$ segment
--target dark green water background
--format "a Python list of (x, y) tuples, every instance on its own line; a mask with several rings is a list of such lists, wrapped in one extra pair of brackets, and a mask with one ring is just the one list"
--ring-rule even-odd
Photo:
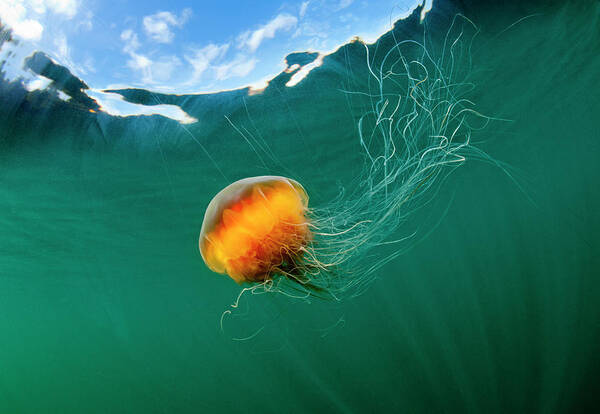
[[(413, 220), (434, 223), (449, 208), (437, 229), (379, 272), (378, 279), (362, 296), (342, 303), (301, 303), (270, 295), (245, 299), (238, 315), (225, 321), (223, 334), (218, 320), (241, 289), (228, 279), (207, 271), (196, 248), (204, 209), (214, 194), (233, 180), (253, 175), (284, 174), (305, 184), (314, 205), (326, 205), (341, 185), (351, 185), (363, 163), (354, 125), (365, 105), (347, 99), (338, 88), (361, 88), (365, 49), (350, 47), (295, 88), (273, 87), (241, 104), (245, 91), (196, 98), (160, 96), (161, 101), (175, 100), (200, 122), (186, 127), (212, 157), (214, 164), (180, 124), (160, 117), (117, 119), (46, 100), (43, 95), (19, 95), (7, 81), (2, 81), (0, 132), (0, 413), (393, 412), (593, 412), (600, 390), (599, 180), (600, 176), (600, 3), (595, 1), (531, 4), (458, 2), (434, 2), (431, 33), (439, 37), (444, 17), (462, 11), (482, 29), (473, 44), (473, 100), (481, 112), (508, 119), (475, 134), (480, 149), (515, 168), (516, 183), (494, 165), (469, 161), (451, 174), (432, 204), (415, 213)], [(262, 162), (222, 115), (267, 141), (275, 156)], [(237, 341), (261, 328), (261, 333), (248, 341)]]

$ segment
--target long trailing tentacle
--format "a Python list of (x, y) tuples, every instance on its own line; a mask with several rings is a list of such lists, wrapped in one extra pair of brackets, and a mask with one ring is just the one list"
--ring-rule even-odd
[[(471, 141), (474, 119), (481, 119), (482, 128), (495, 118), (479, 113), (469, 96), (476, 86), (470, 81), (471, 59), (470, 52), (473, 39), (478, 33), (477, 27), (463, 15), (457, 15), (452, 22), (439, 52), (429, 49), (425, 31), (421, 42), (414, 39), (399, 40), (394, 38), (393, 46), (384, 51), (365, 45), (366, 90), (339, 89), (349, 99), (359, 100), (367, 109), (357, 120), (358, 143), (364, 154), (365, 164), (355, 186), (350, 190), (342, 189), (337, 198), (323, 206), (306, 210), (312, 236), (298, 252), (285, 251), (286, 262), (274, 264), (263, 281), (243, 289), (240, 296), (247, 293), (258, 294), (276, 292), (301, 300), (315, 298), (339, 300), (361, 294), (375, 278), (377, 271), (384, 265), (406, 251), (413, 245), (418, 232), (412, 226), (402, 235), (398, 231), (416, 209), (430, 202), (452, 169), (464, 162), (471, 153), (477, 160), (487, 157), (482, 151), (473, 147)], [(376, 249), (382, 246), (394, 246), (396, 250), (386, 255), (377, 254)], [(232, 309), (240, 302), (238, 297)]]

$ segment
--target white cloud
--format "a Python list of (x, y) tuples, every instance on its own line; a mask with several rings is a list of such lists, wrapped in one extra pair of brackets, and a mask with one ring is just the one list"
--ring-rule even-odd
[(44, 14), (48, 11), (58, 14), (60, 14), (69, 19), (73, 18), (77, 13), (79, 4), (77, 0), (14, 0), (8, 3), (17, 4), (15, 3), (23, 4), (26, 8), (31, 10), (37, 14)]
[[(120, 37), (123, 42), (123, 52), (130, 56), (126, 63), (128, 67), (139, 74), (144, 84), (153, 84), (170, 81), (174, 70), (182, 64), (181, 58), (174, 56), (169, 56), (151, 57), (139, 51), (141, 44), (137, 33), (131, 29), (127, 29), (122, 32)], [(143, 27), (146, 35), (156, 42), (163, 43), (168, 43), (172, 41), (174, 37), (171, 27), (182, 27), (191, 15), (191, 9), (184, 9), (179, 17), (170, 12), (161, 11), (143, 18)]]
[(179, 17), (170, 12), (163, 11), (147, 16), (143, 17), (143, 24), (145, 32), (150, 38), (160, 43), (170, 43), (174, 38), (174, 34), (171, 30), (171, 26), (182, 27), (191, 15), (191, 9), (184, 9)]
[(141, 73), (143, 82), (148, 83), (152, 82), (152, 76), (150, 68), (153, 63), (151, 59), (144, 55), (137, 53), (137, 50), (140, 46), (137, 34), (130, 29), (127, 29), (121, 33), (120, 37), (124, 42), (123, 51), (131, 57), (127, 62), (127, 66), (133, 70)]
[(175, 16), (169, 12), (160, 12), (154, 15), (143, 17), (143, 23), (146, 34), (154, 40), (160, 43), (169, 43), (173, 40), (174, 36), (169, 27), (169, 25), (175, 25), (177, 21)]
[(26, 19), (21, 21), (17, 22), (12, 25), (8, 24), (13, 28), (15, 34), (25, 39), (30, 40), (40, 40), (43, 32), (44, 28), (39, 21), (32, 19)]
[(141, 73), (142, 77), (142, 82), (147, 83), (152, 83), (152, 79), (151, 66), (153, 62), (147, 56), (135, 53), (131, 53), (130, 58), (127, 62), (127, 66), (133, 70)]
[(126, 53), (130, 54), (134, 52), (138, 49), (140, 45), (137, 34), (130, 29), (127, 29), (121, 33), (120, 37), (125, 43), (123, 50)]
[(253, 70), (259, 60), (255, 58), (249, 58), (246, 56), (240, 54), (235, 57), (232, 61), (219, 65), (215, 66), (215, 76), (217, 80), (224, 80), (233, 77), (243, 77), (249, 74)]
[(264, 39), (273, 38), (277, 31), (283, 30), (284, 31), (288, 31), (296, 26), (298, 19), (291, 15), (285, 13), (277, 15), (277, 16), (265, 25), (254, 31), (247, 31), (238, 37), (238, 48), (247, 47), (252, 53), (260, 46)]
[(152, 59), (148, 56), (138, 52), (140, 44), (137, 34), (132, 29), (127, 29), (121, 33), (121, 39), (124, 42), (123, 51), (130, 56), (126, 65), (135, 72), (137, 72), (141, 75), (141, 79), (144, 84), (154, 84), (158, 82), (165, 82), (170, 80), (175, 68), (181, 65), (181, 59), (176, 56), (163, 56), (156, 59)]
[(24, 1), (10, 1), (0, 0), (0, 19), (6, 24), (12, 28), (15, 35), (28, 40), (37, 40), (41, 39), (43, 28), (42, 24), (36, 19), (27, 18), (28, 12)]
[(299, 12), (299, 17), (302, 18), (303, 18), (306, 13), (308, 5), (309, 5), (309, 1), (304, 1), (301, 5)]
[(152, 64), (152, 60), (142, 54), (132, 53), (131, 58), (127, 63), (129, 67), (135, 70), (139, 70), (143, 71), (148, 70), (148, 74), (146, 77), (150, 79), (149, 69), (151, 64)]
[[(65, 16), (70, 19), (74, 17), (77, 12), (78, 4), (76, 0), (46, 0), (46, 4), (49, 9), (56, 13), (61, 14)], [(37, 3), (43, 3), (43, 1), (38, 0)]]
[(223, 57), (229, 48), (229, 44), (218, 45), (214, 44), (210, 44), (202, 48), (193, 50), (192, 53), (185, 55), (185, 59), (192, 65), (193, 71), (192, 77), (190, 79), (187, 83), (193, 83), (199, 79), (206, 70), (210, 67), (211, 63)]
[(78, 4), (76, 0), (0, 0), (0, 19), (12, 29), (15, 35), (24, 39), (36, 41), (41, 39), (44, 29), (42, 22), (48, 11), (69, 19), (73, 18), (77, 12)]
[(12, 1), (12, 4), (23, 4), (29, 9), (33, 10), (35, 13), (40, 14), (44, 14), (46, 11), (46, 5), (44, 0), (30, 0), (26, 1), (22, 0), (18, 0), (16, 1)]

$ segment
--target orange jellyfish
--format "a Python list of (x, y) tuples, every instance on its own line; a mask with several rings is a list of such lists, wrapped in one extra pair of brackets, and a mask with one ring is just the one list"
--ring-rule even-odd
[(199, 247), (203, 260), (212, 271), (227, 275), (240, 284), (247, 282), (262, 282), (271, 280), (275, 275), (283, 275), (294, 281), (302, 283), (306, 281), (302, 274), (302, 258), (306, 247), (312, 238), (307, 217), (308, 203), (307, 193), (299, 183), (291, 179), (277, 176), (260, 176), (242, 179), (231, 184), (217, 194), (208, 205), (204, 218), (199, 239)]

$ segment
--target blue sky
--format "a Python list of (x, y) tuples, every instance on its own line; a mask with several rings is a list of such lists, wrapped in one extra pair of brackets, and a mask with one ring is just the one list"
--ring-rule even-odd
[[(15, 61), (35, 50), (43, 50), (58, 62), (68, 67), (91, 87), (97, 89), (131, 86), (167, 92), (207, 92), (257, 84), (280, 72), (285, 67), (283, 59), (289, 52), (310, 50), (327, 54), (356, 35), (370, 42), (390, 28), (391, 23), (414, 7), (417, 0), (304, 0), (293, 1), (273, 0), (245, 1), (237, 0), (197, 1), (173, 0), (169, 1), (91, 0), (0, 0), (0, 18), (13, 29), (15, 35), (22, 40), (16, 52)], [(19, 64), (15, 63), (12, 70), (16, 73)]]

